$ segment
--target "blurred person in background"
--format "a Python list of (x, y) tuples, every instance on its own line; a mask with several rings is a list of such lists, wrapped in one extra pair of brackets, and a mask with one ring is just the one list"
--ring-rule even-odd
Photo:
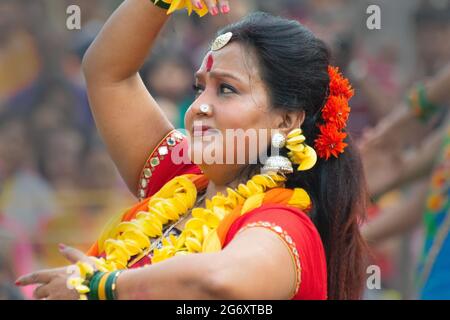
[[(418, 62), (416, 67), (418, 72), (416, 74), (418, 78), (428, 77), (437, 74), (441, 69), (450, 59), (450, 0), (437, 1), (429, 0), (422, 0), (414, 16), (415, 39)], [(417, 78), (413, 80), (419, 80)]]
[[(26, 124), (24, 120), (15, 115), (0, 117), (0, 232), (8, 235), (8, 241), (2, 240), (3, 244), (10, 243), (8, 254), (3, 255), (4, 263), (10, 262), (15, 273), (20, 274), (22, 270), (30, 270), (40, 265), (36, 257), (39, 253), (39, 246), (36, 246), (40, 241), (47, 223), (56, 210), (56, 204), (52, 189), (42, 177), (38, 174), (31, 151), (30, 141)], [(32, 290), (27, 289), (23, 291), (30, 298)]]
[(20, 300), (24, 299), (24, 296), (16, 286), (14, 286), (13, 282), (16, 275), (14, 271), (13, 271), (15, 266), (11, 266), (9, 263), (10, 258), (6, 255), (10, 254), (9, 250), (5, 247), (5, 243), (7, 240), (3, 230), (0, 227), (0, 300)]
[(36, 82), (40, 74), (42, 67), (42, 63), (38, 46), (36, 40), (25, 24), (26, 18), (23, 13), (21, 2), (13, 0), (4, 0), (0, 2), (0, 114), (10, 111), (18, 113), (26, 113), (30, 107), (27, 104), (31, 101), (32, 93), (35, 89)]
[[(410, 211), (412, 219), (403, 219), (403, 228), (397, 229), (397, 223), (392, 223), (392, 227), (385, 228), (386, 234), (390, 234), (391, 230), (398, 230), (389, 237), (382, 236), (379, 242), (377, 236), (372, 239), (379, 258), (376, 264), (383, 266), (384, 279), (388, 288), (398, 288), (405, 299), (420, 296), (416, 291), (421, 285), (413, 284), (415, 270), (411, 267), (414, 261), (423, 260), (421, 251), (422, 230), (417, 228), (421, 220), (428, 184), (428, 177), (431, 173), (431, 166), (427, 170), (421, 169), (415, 172), (414, 179), (404, 180), (399, 176), (405, 176), (404, 171), (410, 171), (409, 167), (418, 159), (423, 163), (431, 163), (440, 148), (439, 141), (442, 137), (442, 131), (437, 128), (445, 122), (445, 117), (436, 117), (424, 123), (414, 120), (404, 121), (396, 126), (391, 125), (392, 131), (389, 137), (389, 142), (378, 148), (365, 148), (363, 153), (369, 187), (375, 203), (370, 211), (369, 218), (380, 222), (374, 223), (374, 234), (380, 235), (383, 228), (384, 217), (394, 217), (398, 211)], [(374, 86), (372, 74), (375, 70), (368, 71), (367, 67), (358, 59), (352, 62), (350, 70), (356, 84), (361, 83), (364, 95), (374, 102), (375, 107), (378, 103), (380, 112), (377, 118), (381, 120), (378, 131), (396, 119), (395, 112), (388, 111), (394, 106), (393, 110), (405, 110), (406, 106), (400, 102), (399, 93), (403, 95), (411, 86), (412, 81), (421, 81), (426, 76), (437, 74), (450, 61), (450, 53), (445, 38), (450, 26), (450, 0), (441, 1), (419, 1), (418, 7), (412, 7), (408, 22), (411, 26), (413, 43), (410, 58), (416, 54), (414, 68), (402, 71), (394, 69), (396, 76), (393, 80), (397, 79), (396, 90), (379, 90), (383, 87)], [(389, 59), (394, 62), (393, 67), (402, 61)], [(386, 111), (390, 112), (383, 118)], [(403, 214), (397, 214), (400, 218)]]
[(41, 254), (41, 261), (47, 265), (55, 267), (64, 263), (64, 259), (56, 249), (58, 243), (63, 242), (70, 245), (76, 246), (86, 252), (102, 229), (105, 222), (117, 213), (117, 208), (132, 206), (133, 198), (119, 178), (118, 172), (105, 148), (97, 139), (83, 152), (83, 157), (77, 162), (77, 187), (63, 194), (59, 193), (58, 201), (63, 213), (53, 217), (47, 224), (43, 238), (44, 247)]
[(85, 141), (79, 131), (72, 127), (68, 126), (64, 127), (58, 127), (45, 132), (43, 142), (40, 151), (39, 165), (44, 175), (53, 187), (60, 195), (66, 192), (70, 192), (78, 188), (80, 177), (80, 165), (85, 145)]
[[(156, 57), (150, 60), (151, 62), (143, 73), (143, 80), (149, 90), (153, 92), (156, 100), (164, 103), (168, 108), (164, 109), (175, 127), (180, 128), (184, 126), (183, 121), (185, 113), (194, 99), (192, 92), (192, 73), (193, 67), (187, 64), (186, 60), (181, 55), (169, 57)], [(174, 81), (160, 81), (160, 79), (174, 79)]]
[(33, 288), (14, 288), (14, 280), (22, 271), (29, 272), (32, 266), (37, 265), (33, 259), (35, 258), (31, 240), (28, 237), (27, 231), (16, 221), (10, 217), (3, 215), (0, 208), (0, 300), (13, 299), (32, 298)]
[(33, 238), (39, 236), (40, 232), (40, 228), (51, 215), (55, 213), (55, 204), (53, 191), (44, 179), (37, 173), (35, 161), (31, 151), (30, 139), (28, 133), (27, 126), (23, 119), (13, 116), (1, 118), (0, 133), (0, 166), (1, 208), (4, 214), (19, 222), (27, 231), (28, 235)]
[[(397, 108), (366, 136), (362, 144), (369, 189), (374, 197), (396, 188), (413, 183), (414, 185), (402, 201), (389, 209), (385, 210), (363, 227), (363, 233), (369, 242), (375, 244), (417, 226), (420, 221), (424, 221), (425, 231), (418, 271), (417, 283), (420, 299), (450, 299), (450, 215), (449, 211), (450, 161), (450, 121), (448, 110), (450, 103), (450, 63), (443, 70), (424, 84), (418, 84), (409, 92), (409, 106), (404, 105)], [(413, 151), (405, 152), (405, 145), (409, 144), (412, 132), (419, 126), (429, 126), (434, 119), (438, 121), (416, 145)], [(377, 161), (375, 154), (385, 158), (383, 162)], [(386, 168), (390, 173), (386, 175)]]

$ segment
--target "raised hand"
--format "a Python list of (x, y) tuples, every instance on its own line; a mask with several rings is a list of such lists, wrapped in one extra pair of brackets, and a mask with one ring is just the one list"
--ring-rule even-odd
[(210, 14), (214, 16), (218, 15), (219, 13), (226, 14), (230, 12), (229, 0), (190, 0), (193, 6), (199, 9), (203, 9), (205, 5), (207, 7)]

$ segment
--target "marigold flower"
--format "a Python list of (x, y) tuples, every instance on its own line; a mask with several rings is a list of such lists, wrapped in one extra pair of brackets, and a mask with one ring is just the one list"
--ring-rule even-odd
[(338, 68), (337, 67), (329, 66), (328, 71), (330, 79), (330, 85), (329, 83), (330, 91), (330, 96), (341, 96), (345, 97), (348, 101), (354, 94), (354, 92), (348, 79), (347, 79), (340, 73)]
[(322, 111), (322, 118), (325, 124), (319, 125), (320, 133), (315, 141), (315, 148), (319, 157), (328, 160), (331, 156), (338, 157), (340, 153), (343, 153), (345, 148), (347, 145), (344, 141), (347, 135), (346, 133), (342, 131), (346, 126), (349, 117), (350, 109), (348, 102), (350, 98), (355, 94), (349, 82), (339, 71), (338, 67), (329, 66), (328, 70), (330, 81), (329, 85), (330, 93), (326, 103)]
[(327, 124), (320, 126), (320, 133), (318, 137), (315, 141), (315, 148), (319, 157), (324, 158), (325, 160), (329, 159), (331, 155), (337, 158), (339, 154), (344, 152), (344, 148), (348, 145), (344, 141), (347, 135), (346, 133), (339, 131), (336, 125), (331, 123), (327, 123)]
[(348, 101), (345, 97), (341, 96), (330, 96), (327, 102), (322, 111), (322, 116), (325, 121), (330, 123), (334, 123), (337, 127), (340, 130), (346, 127), (346, 124), (349, 117), (350, 109), (349, 104), (348, 106)]

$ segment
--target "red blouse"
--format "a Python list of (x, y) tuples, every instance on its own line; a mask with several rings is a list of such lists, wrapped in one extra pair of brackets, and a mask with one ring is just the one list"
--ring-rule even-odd
[[(246, 229), (254, 227), (263, 227), (277, 234), (283, 242), (291, 255), (293, 263), (297, 272), (296, 289), (292, 299), (296, 300), (309, 299), (327, 299), (327, 272), (325, 255), (323, 245), (319, 233), (310, 218), (301, 210), (280, 204), (266, 204), (245, 214), (237, 219), (231, 226), (226, 237), (224, 246), (231, 242), (235, 235)], [(199, 167), (191, 163), (175, 164), (171, 157), (174, 152), (178, 153), (177, 157), (182, 158), (187, 149), (187, 141), (179, 132), (174, 130), (167, 135), (153, 151), (146, 162), (140, 177), (138, 197), (142, 199), (150, 196), (157, 192), (166, 182), (177, 176), (190, 173), (197, 174), (202, 173)], [(143, 264), (137, 263), (133, 268)]]

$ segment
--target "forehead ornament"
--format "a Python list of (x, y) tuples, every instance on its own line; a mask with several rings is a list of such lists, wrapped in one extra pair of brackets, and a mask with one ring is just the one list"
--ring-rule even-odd
[(211, 49), (212, 51), (216, 51), (219, 50), (227, 45), (231, 39), (233, 35), (232, 32), (228, 32), (226, 33), (221, 35), (216, 38), (212, 44)]

